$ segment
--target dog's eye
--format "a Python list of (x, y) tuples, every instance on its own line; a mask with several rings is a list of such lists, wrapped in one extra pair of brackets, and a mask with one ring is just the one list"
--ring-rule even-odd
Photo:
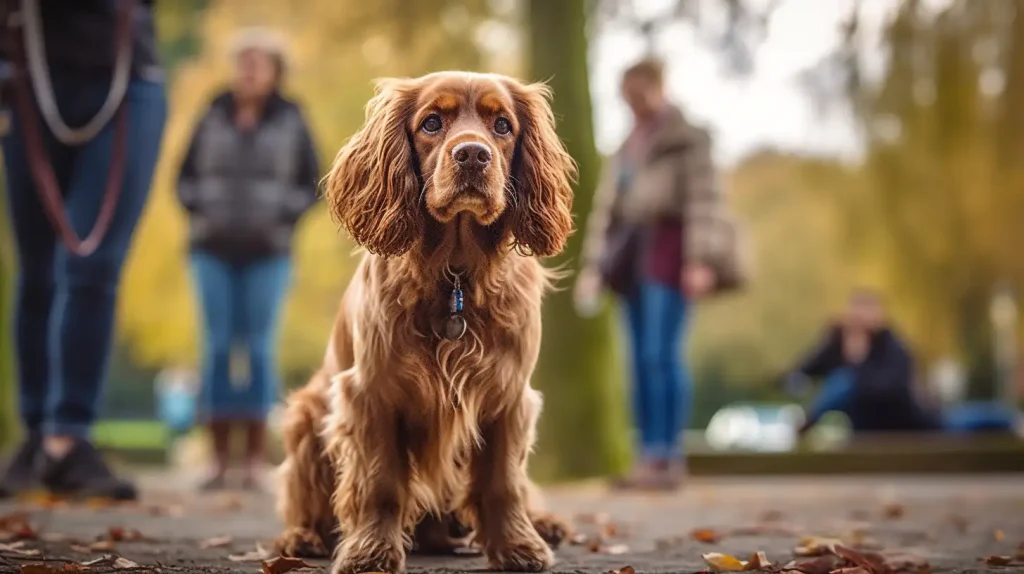
[(494, 130), (497, 134), (502, 135), (508, 135), (512, 131), (512, 127), (510, 121), (505, 118), (498, 118), (494, 124)]
[(443, 126), (442, 119), (436, 114), (431, 114), (422, 122), (421, 129), (428, 134), (434, 134), (440, 131)]

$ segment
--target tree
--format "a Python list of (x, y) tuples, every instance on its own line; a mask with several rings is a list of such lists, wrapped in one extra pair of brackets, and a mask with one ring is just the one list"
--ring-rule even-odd
[[(624, 417), (625, 390), (620, 386), (609, 315), (586, 321), (574, 313), (570, 290), (565, 290), (550, 296), (544, 311), (544, 342), (535, 380), (545, 397), (545, 416), (541, 416), (538, 452), (531, 467), (538, 476), (563, 478), (602, 475), (618, 469), (625, 462), (628, 438)], [(579, 165), (579, 176), (574, 203), (577, 221), (583, 221), (590, 209), (600, 162), (595, 146), (587, 60), (586, 15), (584, 0), (529, 0), (528, 5), (528, 39), (527, 74), (531, 80), (548, 82), (554, 93), (553, 108), (559, 121), (558, 132)], [(569, 242), (566, 251), (555, 263), (570, 264), (578, 262), (583, 233), (577, 232)]]

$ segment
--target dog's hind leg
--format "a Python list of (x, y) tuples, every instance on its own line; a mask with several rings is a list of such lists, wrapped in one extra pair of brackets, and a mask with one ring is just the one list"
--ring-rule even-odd
[(316, 374), (307, 386), (293, 393), (289, 398), (283, 425), (284, 444), (286, 457), (279, 470), (278, 513), (285, 526), (284, 532), (274, 543), (275, 550), (282, 555), (313, 558), (330, 556), (337, 541), (337, 521), (333, 513), (331, 497), (335, 489), (335, 469), (324, 448), (320, 434), (324, 417), (327, 411), (327, 375), (321, 372)]

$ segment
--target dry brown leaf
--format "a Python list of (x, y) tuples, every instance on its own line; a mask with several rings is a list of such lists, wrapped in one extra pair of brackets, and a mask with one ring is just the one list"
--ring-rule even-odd
[(903, 517), (905, 513), (905, 509), (903, 505), (898, 503), (888, 503), (883, 508), (883, 514), (885, 518), (892, 520), (898, 519)]
[(747, 563), (727, 554), (717, 553), (702, 554), (702, 558), (707, 565), (715, 572), (741, 572), (746, 570)]
[(999, 529), (995, 529), (993, 533), (993, 537), (996, 542), (1002, 542), (1005, 540), (1006, 536), (1003, 530)]
[(311, 568), (313, 567), (301, 559), (286, 557), (277, 557), (262, 562), (262, 568), (263, 574), (283, 574), (298, 569)]
[(107, 535), (108, 539), (115, 542), (128, 542), (145, 540), (145, 538), (138, 529), (128, 529), (121, 527), (109, 527)]
[(619, 555), (628, 553), (630, 550), (628, 546), (624, 544), (616, 544), (607, 546), (602, 549), (602, 553), (612, 555)]
[(203, 549), (218, 548), (225, 547), (229, 545), (233, 542), (233, 538), (230, 536), (220, 536), (207, 539), (200, 542), (199, 547)]
[(269, 554), (265, 548), (257, 542), (254, 550), (241, 554), (237, 554), (229, 555), (228, 558), (230, 561), (237, 562), (260, 561), (268, 558)]
[(623, 529), (618, 526), (614, 523), (609, 522), (601, 526), (601, 536), (605, 538), (615, 538), (624, 535)]
[(147, 507), (146, 512), (153, 516), (166, 516), (179, 517), (184, 515), (184, 507), (179, 504), (155, 504)]
[(987, 565), (996, 566), (1007, 566), (1013, 563), (1014, 559), (1012, 556), (992, 555), (986, 557), (982, 559)]
[(707, 544), (717, 544), (722, 539), (722, 535), (718, 532), (709, 528), (699, 528), (690, 532), (690, 537), (694, 540)]
[(891, 550), (882, 553), (881, 558), (884, 563), (891, 568), (899, 572), (906, 571), (911, 571), (920, 574), (924, 574), (930, 567), (929, 560), (925, 557), (906, 550)]
[(104, 539), (89, 544), (89, 549), (94, 552), (108, 552), (114, 550), (117, 544), (112, 540)]
[(837, 569), (832, 570), (830, 574), (874, 574), (874, 572), (863, 567), (857, 566), (852, 566), (850, 567), (841, 567)]
[(634, 567), (627, 565), (619, 569), (610, 571), (608, 574), (635, 574), (635, 570)]
[(74, 552), (78, 553), (87, 554), (91, 553), (93, 551), (86, 546), (81, 545), (77, 544), (73, 544), (68, 548)]
[(745, 570), (752, 571), (770, 567), (772, 564), (765, 553), (759, 551), (752, 555), (747, 562)]

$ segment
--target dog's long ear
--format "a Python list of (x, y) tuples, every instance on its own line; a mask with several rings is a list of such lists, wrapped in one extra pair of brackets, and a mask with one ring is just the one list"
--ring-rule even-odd
[(386, 79), (377, 82), (375, 96), (367, 103), (364, 124), (337, 154), (326, 178), (325, 193), (333, 218), (352, 235), (355, 241), (372, 253), (387, 257), (400, 255), (408, 251), (422, 234), (423, 221), (419, 203), (420, 185), (406, 123), (414, 105), (418, 86), (411, 80)]
[(521, 128), (512, 167), (513, 185), (517, 198), (512, 230), (517, 246), (537, 256), (551, 256), (560, 253), (573, 229), (572, 213), (573, 185), (576, 174), (576, 165), (556, 133), (554, 115), (550, 106), (551, 90), (544, 84), (521, 85), (515, 82), (511, 87)]

